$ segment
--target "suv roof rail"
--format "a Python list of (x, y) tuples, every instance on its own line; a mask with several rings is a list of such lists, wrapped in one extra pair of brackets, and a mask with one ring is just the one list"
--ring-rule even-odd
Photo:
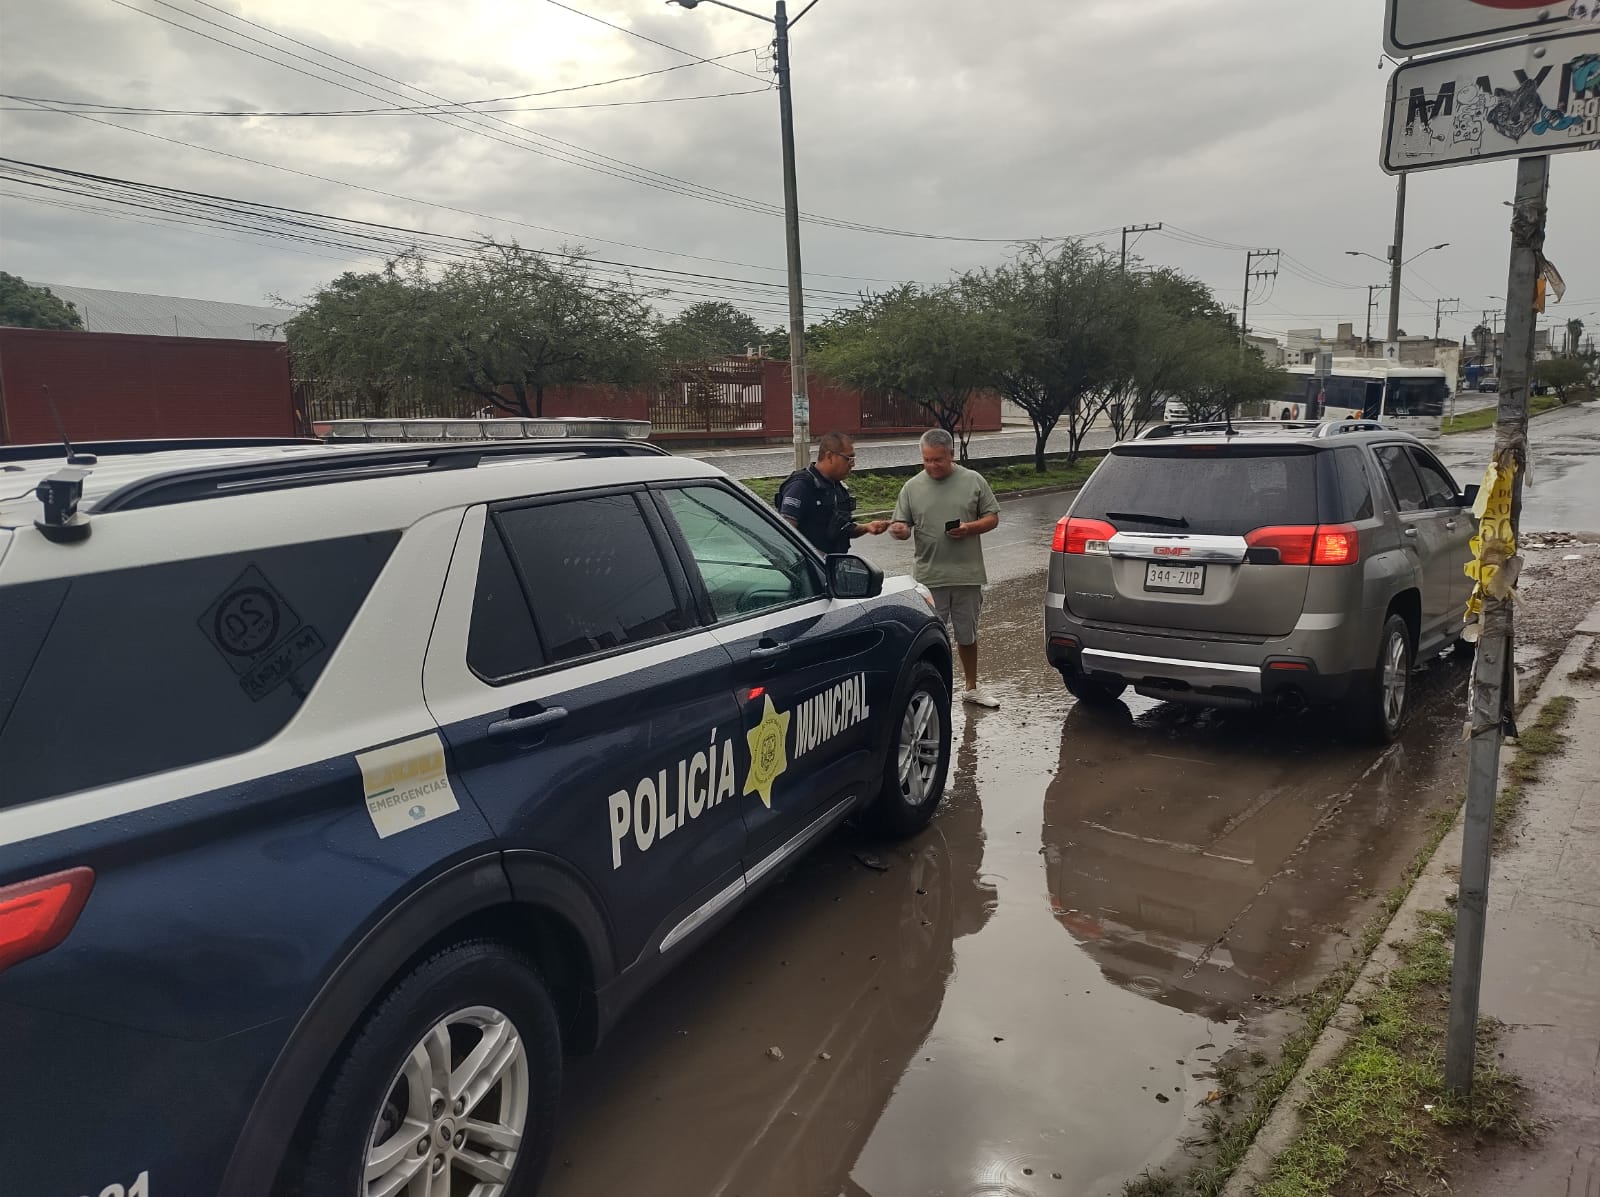
[(1307, 431), (1315, 429), (1320, 425), (1314, 420), (1255, 419), (1228, 421), (1223, 420), (1155, 425), (1144, 432), (1139, 439), (1163, 439), (1176, 436), (1191, 435), (1210, 435), (1221, 432), (1231, 435), (1274, 430), (1297, 431)]
[[(568, 438), (541, 440), (406, 445), (391, 448), (329, 447), (327, 452), (293, 457), (233, 462), (165, 472), (127, 483), (94, 505), (95, 514), (176, 504), (238, 494), (287, 489), (345, 481), (442, 470), (473, 469), (486, 459), (569, 457), (625, 457), (670, 456), (666, 450), (646, 442)], [(287, 442), (291, 444), (312, 444), (317, 442)]]
[[(73, 448), (76, 453), (100, 456), (212, 449), (314, 445), (322, 442), (315, 438), (234, 438), (180, 438), (74, 441)], [(66, 454), (62, 442), (0, 445), (0, 461), (65, 460)]]
[(1379, 421), (1361, 418), (1356, 419), (1328, 420), (1319, 425), (1314, 435), (1319, 438), (1323, 438), (1358, 432), (1390, 432), (1395, 431), (1386, 427)]

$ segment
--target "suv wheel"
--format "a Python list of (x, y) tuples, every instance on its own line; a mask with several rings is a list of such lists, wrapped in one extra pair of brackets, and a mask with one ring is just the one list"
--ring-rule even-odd
[(492, 1193), (502, 1197), (528, 1197), (536, 1190), (551, 1144), (563, 1066), (556, 1010), (532, 963), (495, 941), (471, 941), (439, 951), (403, 978), (373, 1007), (330, 1073), (320, 1106), (311, 1113), (312, 1139), (287, 1188), (292, 1194), (360, 1196), (372, 1192)]
[(908, 689), (891, 724), (893, 738), (887, 756), (882, 787), (870, 810), (870, 821), (877, 830), (893, 838), (906, 838), (920, 831), (932, 817), (942, 797), (948, 771), (951, 750), (950, 697), (941, 673), (924, 661), (916, 667)]
[(1353, 713), (1358, 722), (1371, 737), (1381, 743), (1389, 743), (1397, 738), (1404, 725), (1409, 709), (1408, 704), (1413, 657), (1413, 648), (1409, 626), (1399, 614), (1391, 614), (1385, 624), (1381, 638), (1377, 663), (1372, 680), (1358, 699)]
[(1063, 671), (1062, 676), (1066, 687), (1073, 696), (1086, 705), (1104, 707), (1116, 702), (1127, 688), (1126, 683), (1105, 681), (1094, 679)]

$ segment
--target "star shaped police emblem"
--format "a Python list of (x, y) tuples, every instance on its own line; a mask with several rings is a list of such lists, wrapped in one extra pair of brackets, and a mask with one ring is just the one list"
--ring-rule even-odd
[(751, 755), (751, 763), (743, 791), (744, 795), (758, 795), (769, 810), (772, 803), (772, 788), (776, 780), (787, 769), (786, 742), (791, 716), (789, 712), (777, 712), (769, 695), (765, 695), (763, 716), (759, 723), (746, 732)]

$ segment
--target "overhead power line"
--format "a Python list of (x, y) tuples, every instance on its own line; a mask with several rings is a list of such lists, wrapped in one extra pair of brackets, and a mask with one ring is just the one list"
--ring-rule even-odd
[[(473, 238), (344, 217), (10, 159), (0, 157), (0, 177), (36, 190), (121, 208), (143, 217), (152, 217), (388, 257), (415, 250), (431, 261), (470, 258), (481, 243)], [(667, 287), (703, 298), (715, 298), (785, 310), (778, 294), (785, 284), (642, 265), (589, 256), (583, 262), (596, 274)], [(840, 291), (821, 291), (822, 301), (828, 307), (853, 306), (859, 295)], [(529, 248), (538, 256), (560, 258), (565, 255)]]
[(458, 104), (339, 110), (247, 110), (185, 109), (108, 104), (99, 102), (0, 93), (0, 98), (22, 101), (17, 105), (0, 106), (0, 111), (32, 111), (42, 104), (76, 112), (131, 116), (206, 118), (331, 118), (413, 116), (467, 112), (486, 114), (567, 111), (677, 103), (762, 94), (774, 89), (768, 86), (735, 91), (617, 101), (599, 101), (584, 103), (540, 106), (476, 107), (486, 101), (465, 101)]
[[(666, 192), (763, 215), (782, 217), (781, 205), (706, 186), (595, 151), (551, 135), (532, 131), (497, 117), (479, 120), (470, 112), (453, 111), (423, 115), (457, 129), (576, 166)], [(164, 8), (274, 52), (306, 63), (328, 73), (319, 74), (257, 52), (121, 0), (110, 0), (117, 5), (168, 24), (215, 43), (352, 92), (381, 100), (369, 87), (401, 99), (407, 98), (391, 88), (281, 48), (164, 0), (148, 0)], [(1011, 244), (1036, 240), (1063, 240), (1060, 236), (980, 237), (915, 231), (841, 219), (814, 213), (801, 213), (801, 220), (817, 226), (913, 239), (976, 243)], [(206, 0), (188, 1), (333, 61), (449, 106), (456, 102), (222, 9)], [(356, 86), (328, 77), (329, 73), (352, 81)], [(672, 51), (708, 62), (673, 46)]]
[[(674, 46), (582, 10), (557, 0), (546, 0), (553, 5), (568, 12), (656, 46), (690, 58), (699, 63), (714, 62), (714, 60), (701, 57), (690, 51)], [(754, 78), (761, 78), (746, 71), (720, 64), (716, 64), (727, 70)]]

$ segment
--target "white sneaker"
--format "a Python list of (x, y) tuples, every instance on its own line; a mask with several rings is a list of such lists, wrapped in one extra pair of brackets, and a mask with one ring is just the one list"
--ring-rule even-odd
[(999, 709), (1000, 705), (999, 700), (986, 690), (979, 688), (966, 690), (962, 696), (964, 702), (987, 709)]

